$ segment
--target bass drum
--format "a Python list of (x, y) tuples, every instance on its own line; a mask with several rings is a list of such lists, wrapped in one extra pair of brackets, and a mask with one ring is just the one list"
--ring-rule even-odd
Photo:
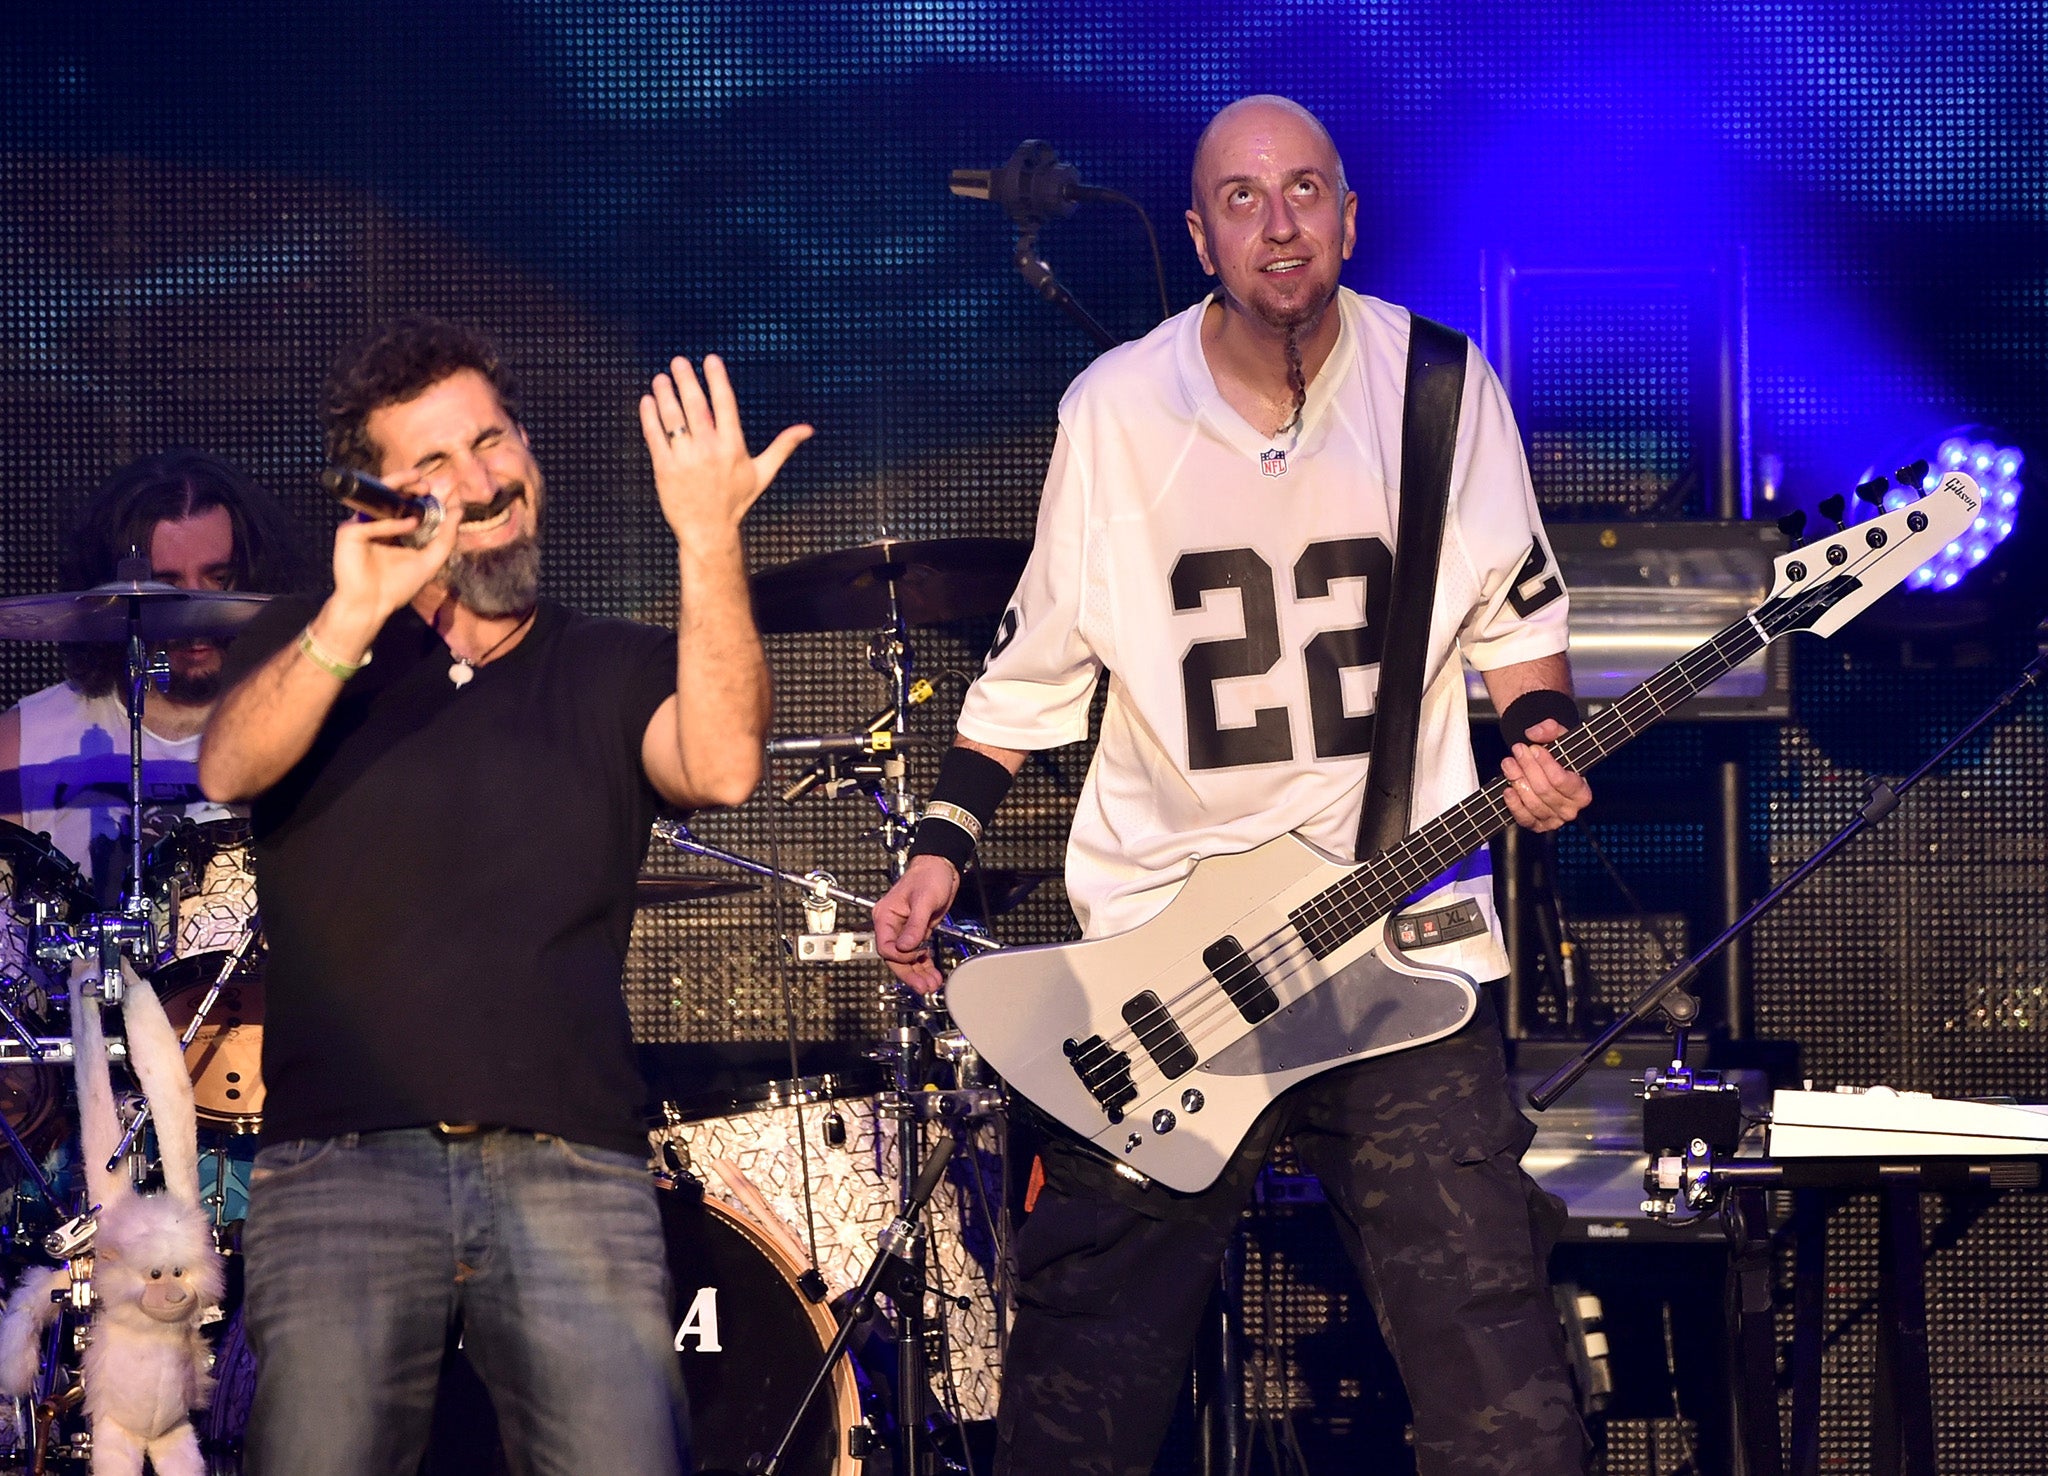
[[(247, 819), (233, 818), (201, 822), (181, 820), (156, 843), (146, 859), (147, 886), (159, 930), (160, 964), (151, 977), (174, 1030), (182, 1035), (228, 958), (256, 923), (258, 904)], [(236, 1135), (260, 1131), (264, 1090), (260, 1075), (264, 1004), (263, 977), (264, 954), (260, 938), (221, 992), (185, 1054), (194, 1085), (196, 1111), (200, 1126)]]
[[(880, 1233), (895, 1215), (896, 1122), (876, 1111), (881, 1075), (873, 1071), (772, 1082), (714, 1099), (665, 1104), (666, 1123), (651, 1135), (660, 1160), (703, 1181), (712, 1197), (731, 1211), (774, 1221), (769, 1233), (799, 1257), (807, 1243), (807, 1216), (815, 1225), (819, 1269), (835, 1297), (859, 1284)], [(961, 1420), (993, 1420), (997, 1411), (1003, 1319), (988, 1266), (975, 1251), (993, 1240), (980, 1216), (982, 1201), (996, 1198), (1000, 1188), (962, 1193), (961, 1178), (980, 1171), (976, 1155), (963, 1152), (936, 1191), (928, 1209), (928, 1275), (937, 1291), (967, 1300), (965, 1308), (930, 1294), (924, 1307), (931, 1326), (943, 1330), (943, 1361), (934, 1359), (933, 1393)]]
[(77, 921), (91, 911), (90, 893), (76, 865), (45, 836), (0, 820), (0, 988), (6, 991), (11, 1007), (39, 1014), (46, 1012), (52, 984), (61, 994), (64, 975), (61, 967), (52, 974), (35, 955), (33, 934), (38, 910), (51, 922)]
[[(658, 1194), (673, 1292), (674, 1340), (687, 1393), (697, 1476), (741, 1476), (751, 1455), (770, 1453), (815, 1373), (836, 1328), (829, 1309), (806, 1301), (795, 1284), (800, 1269), (726, 1207), (680, 1189)], [(489, 1396), (466, 1358), (455, 1351), (445, 1366), (421, 1476), (497, 1476), (516, 1468), (505, 1456)], [(808, 1413), (781, 1471), (786, 1476), (859, 1476), (863, 1463), (849, 1454), (847, 1433), (861, 1417), (858, 1391), (849, 1357), (843, 1356)], [(240, 1448), (255, 1384), (255, 1364), (237, 1311), (219, 1345), (216, 1394), (199, 1427), (223, 1460)]]
[[(802, 1270), (734, 1211), (684, 1190), (664, 1190), (659, 1196), (674, 1297), (675, 1342), (688, 1394), (695, 1460), (702, 1476), (744, 1472), (751, 1455), (769, 1455), (813, 1377), (837, 1327), (829, 1309), (806, 1300), (796, 1284)], [(859, 1397), (850, 1359), (842, 1354), (827, 1385), (809, 1411), (781, 1471), (790, 1476), (857, 1476), (862, 1463), (849, 1453), (848, 1433), (860, 1418)]]
[[(200, 1126), (234, 1134), (254, 1134), (261, 1129), (264, 1088), (260, 1073), (265, 995), (259, 965), (248, 960), (223, 987), (184, 1055), (193, 1080), (195, 1108)], [(228, 952), (194, 954), (158, 968), (152, 978), (172, 1028), (181, 1037), (229, 958)]]
[[(18, 1064), (0, 1068), (0, 1111), (31, 1154), (40, 1162), (68, 1127), (68, 1118), (63, 1111), (65, 1078), (59, 1066)], [(23, 1167), (13, 1150), (0, 1143), (0, 1189), (17, 1184), (23, 1177)]]
[[(43, 835), (0, 820), (0, 999), (24, 1026), (40, 1036), (58, 1031), (64, 1016), (56, 1006), (66, 990), (63, 969), (46, 967), (35, 955), (34, 932), (38, 911), (51, 922), (77, 921), (90, 911), (90, 895), (76, 866)], [(45, 1064), (22, 1063), (0, 1066), (0, 1111), (33, 1155), (40, 1160), (67, 1127), (64, 1100), (70, 1072), (53, 1061)], [(16, 1155), (0, 1143), (0, 1190), (16, 1183), (23, 1174)], [(14, 1042), (13, 1031), (0, 1030), (0, 1040)]]

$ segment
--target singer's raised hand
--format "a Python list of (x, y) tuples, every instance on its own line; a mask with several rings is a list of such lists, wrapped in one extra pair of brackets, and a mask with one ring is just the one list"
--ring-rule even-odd
[(744, 515), (771, 483), (793, 451), (813, 434), (811, 425), (799, 424), (785, 428), (758, 456), (748, 452), (734, 393), (721, 358), (714, 355), (704, 358), (702, 386), (688, 359), (679, 356), (672, 360), (669, 373), (654, 376), (651, 392), (640, 397), (639, 414), (664, 515), (678, 539), (687, 543), (708, 538), (731, 538)]
[(443, 520), (428, 543), (409, 548), (402, 540), (417, 527), (417, 517), (345, 522), (336, 531), (333, 558), (335, 592), (320, 607), (298, 641), (290, 642), (220, 699), (202, 741), (198, 775), (202, 790), (217, 801), (248, 801), (280, 780), (309, 750), (320, 725), (352, 673), (367, 661), (370, 646), (390, 615), (413, 599), (444, 566), (456, 542), (466, 503), (458, 497), (445, 500)]
[(687, 359), (678, 356), (639, 401), (639, 416), (663, 513), (678, 543), (677, 692), (651, 721), (642, 744), (643, 769), (658, 792), (674, 805), (741, 804), (758, 782), (771, 702), (769, 674), (752, 615), (740, 535), (741, 521), (798, 445), (813, 433), (808, 424), (786, 427), (758, 456), (749, 454), (734, 394), (721, 359), (706, 357), (702, 386)]

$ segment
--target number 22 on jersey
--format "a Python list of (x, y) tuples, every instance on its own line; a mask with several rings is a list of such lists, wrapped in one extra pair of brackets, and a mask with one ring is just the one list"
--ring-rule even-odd
[[(1263, 676), (1284, 659), (1273, 566), (1250, 547), (1182, 553), (1169, 578), (1176, 612), (1202, 610), (1209, 592), (1237, 589), (1244, 623), (1242, 636), (1194, 641), (1181, 662), (1186, 719), (1188, 766), (1193, 771), (1290, 762), (1295, 758), (1292, 717), (1284, 705), (1257, 709), (1250, 725), (1225, 727), (1219, 724), (1215, 683), (1234, 678)], [(1364, 580), (1364, 623), (1316, 632), (1297, 655), (1303, 666), (1315, 758), (1319, 760), (1368, 754), (1373, 746), (1375, 715), (1346, 713), (1342, 673), (1348, 669), (1377, 668), (1391, 590), (1392, 552), (1382, 538), (1366, 536), (1311, 542), (1291, 566), (1291, 598), (1297, 601), (1330, 600), (1335, 582), (1355, 578)]]

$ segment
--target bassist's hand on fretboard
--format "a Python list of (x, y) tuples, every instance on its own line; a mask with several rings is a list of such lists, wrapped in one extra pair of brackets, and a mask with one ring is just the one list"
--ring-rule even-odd
[(1563, 767), (1544, 746), (1563, 736), (1566, 729), (1554, 719), (1547, 719), (1527, 731), (1533, 743), (1516, 744), (1502, 763), (1502, 774), (1510, 782), (1503, 798), (1518, 824), (1538, 832), (1555, 831), (1571, 821), (1591, 802), (1592, 794), (1587, 778)]

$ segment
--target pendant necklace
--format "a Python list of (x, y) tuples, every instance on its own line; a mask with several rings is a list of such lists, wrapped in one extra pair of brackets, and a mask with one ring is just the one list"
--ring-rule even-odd
[(447, 674), (449, 681), (459, 690), (473, 680), (476, 668), (485, 663), (532, 622), (537, 612), (537, 608), (531, 611), (501, 638), (479, 656), (473, 659), (451, 652), (452, 663)]

